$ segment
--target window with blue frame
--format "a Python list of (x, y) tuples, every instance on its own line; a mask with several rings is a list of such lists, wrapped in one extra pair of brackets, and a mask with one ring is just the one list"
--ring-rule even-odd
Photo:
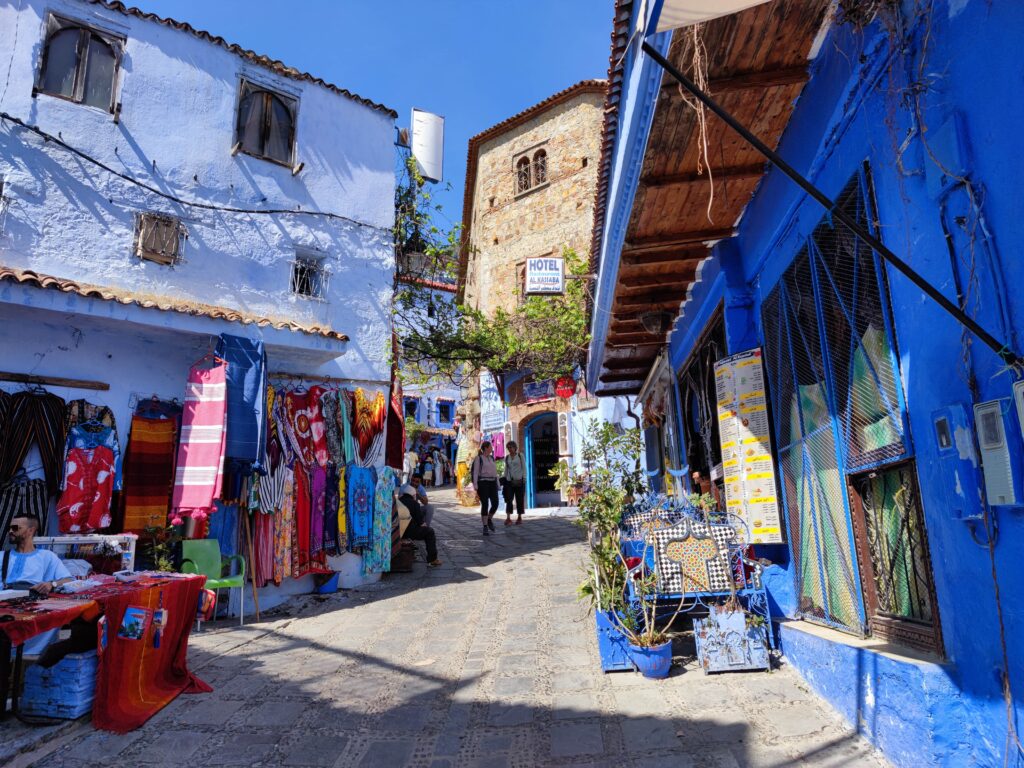
[(454, 403), (450, 401), (440, 400), (436, 403), (437, 411), (437, 417), (438, 425), (447, 427), (452, 425), (454, 415)]
[(404, 398), (404, 414), (406, 418), (410, 418), (418, 422), (419, 401), (419, 397), (407, 397)]
[[(917, 502), (916, 483), (884, 269), (881, 260), (849, 230), (825, 216), (762, 305), (762, 320), (784, 502), (787, 510), (801, 613), (808, 618), (861, 634), (873, 632), (901, 640), (906, 633), (893, 623), (910, 621), (933, 625), (934, 599), (922, 518)], [(842, 191), (837, 204), (864, 227), (870, 227), (865, 175), (857, 174)], [(934, 648), (936, 633), (928, 629), (918, 646)]]

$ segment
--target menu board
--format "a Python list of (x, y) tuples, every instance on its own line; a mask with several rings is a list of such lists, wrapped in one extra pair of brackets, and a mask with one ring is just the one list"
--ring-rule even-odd
[(775, 469), (770, 434), (761, 350), (755, 349), (725, 358), (715, 364), (716, 393), (727, 510), (743, 519), (749, 527), (752, 543), (783, 543), (775, 476)]

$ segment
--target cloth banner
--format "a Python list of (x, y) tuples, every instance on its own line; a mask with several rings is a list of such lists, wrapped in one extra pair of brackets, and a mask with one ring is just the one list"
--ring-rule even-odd
[(194, 367), (189, 371), (176, 469), (172, 508), (176, 514), (184, 512), (200, 519), (205, 518), (213, 506), (213, 500), (220, 496), (223, 479), (223, 464), (226, 434), (226, 366), (222, 364), (209, 369)]
[(265, 348), (262, 341), (222, 334), (218, 342), (216, 354), (227, 362), (226, 382), (227, 416), (226, 457), (251, 465), (252, 470), (261, 474), (266, 471), (263, 461), (266, 451), (266, 413), (267, 373)]

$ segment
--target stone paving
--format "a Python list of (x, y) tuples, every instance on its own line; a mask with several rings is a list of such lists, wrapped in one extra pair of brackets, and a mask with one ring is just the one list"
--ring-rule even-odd
[(35, 766), (327, 766), (369, 768), (435, 768), (567, 766), (613, 766), (620, 768), (775, 766), (885, 766), (879, 755), (785, 667), (775, 672), (706, 676), (686, 657), (668, 681), (649, 681), (634, 673), (600, 673), (592, 619), (574, 597), (585, 551), (580, 530), (565, 518), (534, 517), (521, 527), (498, 527), (498, 534), (482, 540), (474, 511), (457, 508), (450, 490), (434, 493), (443, 567), (429, 570), (419, 561), (414, 573), (389, 576), (378, 586), (325, 597), (303, 597), (287, 611), (242, 628), (225, 624), (193, 635), (190, 656), (193, 670), (216, 688), (213, 694), (183, 695), (136, 732), (121, 736), (93, 731), (86, 725)]

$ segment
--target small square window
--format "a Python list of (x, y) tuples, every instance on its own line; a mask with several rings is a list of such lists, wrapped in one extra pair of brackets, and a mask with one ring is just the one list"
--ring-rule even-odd
[(323, 260), (315, 257), (297, 256), (292, 266), (290, 290), (293, 294), (307, 298), (319, 300), (326, 300), (328, 276)]
[(452, 409), (452, 403), (440, 402), (438, 405), (438, 418), (440, 423), (446, 425), (451, 423), (453, 418)]
[(182, 254), (182, 241), (187, 235), (179, 220), (173, 217), (157, 214), (141, 213), (136, 215), (135, 242), (135, 255), (141, 259), (169, 266), (180, 263)]

